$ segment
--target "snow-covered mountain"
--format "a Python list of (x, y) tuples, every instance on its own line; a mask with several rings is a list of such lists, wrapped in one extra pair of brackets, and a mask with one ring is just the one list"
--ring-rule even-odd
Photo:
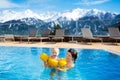
[(107, 33), (107, 28), (111, 25), (120, 22), (120, 14), (116, 13), (112, 13), (99, 10), (95, 9), (82, 9), (76, 8), (78, 9), (75, 9), (63, 12), (55, 12), (39, 13), (39, 14), (32, 11), (28, 9), (28, 10), (20, 12), (8, 10), (1, 11), (0, 14), (0, 34), (8, 33), (12, 33), (13, 31), (17, 31), (13, 33), (16, 34), (18, 34), (22, 32), (27, 33), (26, 31), (28, 31), (28, 28), (35, 27), (37, 27), (40, 31), (40, 32), (44, 29), (53, 29), (53, 27), (57, 24), (59, 24), (62, 28), (66, 29), (66, 34), (71, 35), (76, 34), (80, 35), (81, 34), (81, 30), (80, 28), (84, 27), (88, 27), (92, 29), (93, 34), (102, 35), (106, 35)]
[(52, 12), (45, 13), (41, 13), (39, 14), (32, 11), (28, 9), (29, 10), (19, 12), (10, 10), (5, 10), (0, 12), (0, 22), (3, 22), (1, 23), (11, 20), (16, 20), (26, 18), (33, 18), (43, 20), (43, 21), (54, 20), (54, 17), (56, 19), (58, 15), (58, 13)]
[(11, 20), (16, 20), (24, 18), (34, 18), (42, 20), (46, 22), (47, 20), (47, 22), (50, 21), (54, 21), (58, 19), (59, 18), (62, 20), (66, 19), (67, 20), (76, 20), (83, 17), (88, 16), (97, 16), (101, 19), (104, 19), (106, 14), (108, 14), (112, 17), (114, 18), (116, 14), (117, 15), (116, 13), (112, 13), (99, 10), (95, 9), (84, 9), (76, 8), (78, 9), (74, 9), (70, 11), (69, 9), (69, 11), (61, 12), (54, 12), (40, 13), (36, 13), (28, 9), (26, 11), (16, 12), (18, 11), (6, 10), (0, 12), (0, 22), (5, 22)]

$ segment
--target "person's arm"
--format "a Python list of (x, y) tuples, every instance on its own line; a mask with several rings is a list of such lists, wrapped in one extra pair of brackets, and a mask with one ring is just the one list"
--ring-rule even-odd
[(69, 70), (69, 69), (74, 67), (74, 63), (73, 65), (64, 67), (59, 67), (55, 68), (58, 70), (63, 71)]
[(62, 71), (65, 71), (71, 68), (65, 68), (67, 67), (62, 68), (58, 67), (58, 68), (55, 69)]
[(44, 62), (44, 67), (47, 68), (48, 66), (47, 62)]

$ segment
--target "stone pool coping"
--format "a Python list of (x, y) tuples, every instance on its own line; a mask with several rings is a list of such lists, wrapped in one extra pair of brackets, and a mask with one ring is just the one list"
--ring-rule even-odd
[(120, 55), (120, 44), (119, 42), (117, 46), (115, 45), (111, 45), (108, 43), (100, 44), (102, 43), (94, 43), (96, 42), (91, 43), (91, 45), (86, 44), (78, 42), (79, 43), (75, 43), (63, 42), (56, 42), (58, 43), (54, 42), (44, 42), (40, 43), (42, 42), (35, 42), (27, 44), (29, 43), (26, 42), (19, 43), (21, 42), (19, 42), (8, 41), (4, 42), (0, 42), (0, 46), (11, 46), (26, 47), (47, 47), (51, 48), (55, 47), (62, 48), (74, 48), (89, 49), (101, 49), (106, 50), (110, 52), (114, 53), (118, 55)]

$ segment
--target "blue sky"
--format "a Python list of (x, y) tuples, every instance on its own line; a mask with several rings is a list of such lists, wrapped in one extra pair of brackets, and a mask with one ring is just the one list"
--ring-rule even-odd
[(42, 12), (55, 11), (62, 12), (67, 10), (71, 10), (76, 8), (89, 9), (97, 9), (111, 12), (115, 12), (120, 13), (120, 0), (0, 0), (0, 11), (3, 10), (8, 10), (6, 9), (18, 11), (23, 11), (27, 9), (29, 9), (36, 12)]

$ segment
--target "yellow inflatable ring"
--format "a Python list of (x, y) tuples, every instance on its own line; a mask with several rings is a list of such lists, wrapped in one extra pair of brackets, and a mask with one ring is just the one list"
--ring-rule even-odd
[(46, 53), (42, 53), (40, 57), (40, 59), (44, 61), (45, 62), (47, 62), (49, 57)]
[(60, 60), (56, 60), (49, 57), (46, 53), (42, 53), (40, 56), (40, 59), (45, 62), (47, 62), (50, 67), (64, 67), (67, 63), (65, 58), (61, 58)]
[(58, 65), (58, 60), (53, 59), (49, 57), (48, 61), (48, 65), (51, 67), (57, 67)]
[(64, 67), (67, 63), (65, 58), (61, 58), (58, 63), (59, 65), (59, 67)]

